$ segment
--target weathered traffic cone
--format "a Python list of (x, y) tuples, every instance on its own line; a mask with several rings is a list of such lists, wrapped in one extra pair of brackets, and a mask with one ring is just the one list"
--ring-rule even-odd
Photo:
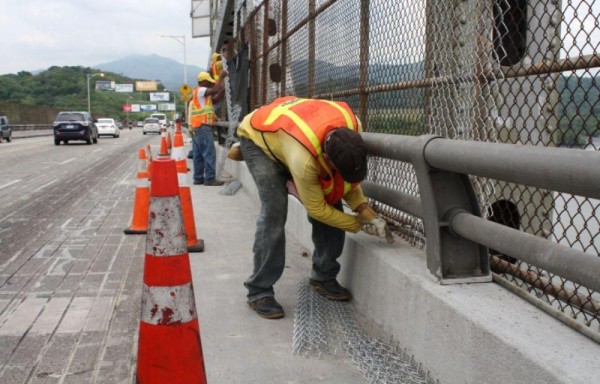
[(168, 151), (166, 140), (166, 137), (161, 137), (160, 150), (159, 155), (163, 155), (168, 156), (169, 152)]
[(161, 383), (180, 384), (196, 383), (206, 384), (206, 377), (190, 267), (189, 256), (186, 250), (186, 240), (178, 189), (176, 167), (175, 162), (162, 156), (153, 162), (154, 169), (151, 190), (150, 217), (146, 245), (140, 326), (138, 347), (137, 384)]
[(167, 152), (165, 153), (169, 154), (170, 152), (170, 151), (167, 145), (168, 144), (167, 140), (168, 136), (167, 128), (163, 127), (161, 129), (161, 154), (162, 152), (162, 142), (164, 139), (165, 143), (165, 147), (167, 150)]
[(172, 142), (170, 133), (167, 129), (166, 138), (166, 142), (168, 153), (170, 154), (172, 150)]
[(124, 234), (146, 234), (148, 226), (148, 214), (150, 194), (149, 187), (149, 181), (147, 171), (147, 162), (145, 150), (143, 148), (138, 151), (139, 164), (138, 171), (136, 175), (136, 187), (132, 220), (130, 226), (124, 230)]
[(148, 178), (150, 181), (152, 174), (152, 153), (150, 144), (147, 144), (147, 168)]
[(195, 219), (189, 181), (187, 173), (187, 159), (184, 149), (183, 136), (179, 128), (175, 133), (173, 150), (171, 155), (176, 164), (179, 186), (179, 192), (182, 208), (185, 228), (187, 235), (186, 241), (188, 252), (204, 252), (204, 240), (196, 238), (197, 234), (195, 224)]

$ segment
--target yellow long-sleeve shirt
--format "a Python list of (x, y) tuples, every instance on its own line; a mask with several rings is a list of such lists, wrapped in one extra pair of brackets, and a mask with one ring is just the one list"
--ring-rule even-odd
[[(315, 219), (331, 226), (355, 233), (361, 230), (361, 224), (357, 216), (341, 212), (327, 203), (319, 181), (321, 169), (317, 161), (306, 148), (290, 135), (282, 130), (274, 132), (261, 132), (253, 129), (250, 123), (252, 113), (245, 117), (238, 127), (237, 132), (239, 137), (244, 137), (251, 140), (271, 158), (280, 162), (287, 168), (293, 179), (301, 201), (310, 216)], [(359, 186), (346, 194), (343, 199), (353, 211), (361, 204), (368, 202)]]

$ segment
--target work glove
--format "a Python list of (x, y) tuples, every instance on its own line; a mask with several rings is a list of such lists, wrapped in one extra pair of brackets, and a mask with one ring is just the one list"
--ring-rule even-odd
[(370, 221), (362, 223), (362, 230), (370, 235), (382, 237), (386, 238), (387, 224), (382, 218), (378, 216)]
[(370, 235), (381, 237), (386, 239), (388, 243), (392, 244), (394, 241), (393, 235), (384, 219), (369, 207), (368, 207), (359, 214), (359, 218), (361, 222), (362, 226), (362, 230), (366, 233)]

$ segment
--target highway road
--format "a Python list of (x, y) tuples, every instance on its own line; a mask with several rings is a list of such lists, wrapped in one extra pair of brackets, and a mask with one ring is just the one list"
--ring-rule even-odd
[(145, 236), (124, 236), (122, 231), (130, 222), (135, 183), (138, 148), (159, 144), (158, 136), (143, 136), (140, 129), (122, 131), (120, 138), (100, 138), (98, 144), (90, 145), (83, 143), (55, 146), (51, 136), (22, 139), (0, 144), (0, 383), (112, 383), (131, 382), (138, 327)]

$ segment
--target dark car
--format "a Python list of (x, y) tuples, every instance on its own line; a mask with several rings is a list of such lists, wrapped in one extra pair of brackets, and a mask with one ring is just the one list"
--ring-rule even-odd
[(10, 127), (8, 119), (4, 114), (0, 113), (0, 141), (1, 143), (4, 139), (8, 142), (12, 142), (12, 128)]
[(54, 132), (54, 141), (55, 145), (59, 145), (61, 141), (66, 144), (70, 141), (76, 140), (81, 141), (86, 141), (87, 144), (98, 143), (98, 132), (94, 121), (88, 112), (81, 112), (60, 112), (53, 124)]

